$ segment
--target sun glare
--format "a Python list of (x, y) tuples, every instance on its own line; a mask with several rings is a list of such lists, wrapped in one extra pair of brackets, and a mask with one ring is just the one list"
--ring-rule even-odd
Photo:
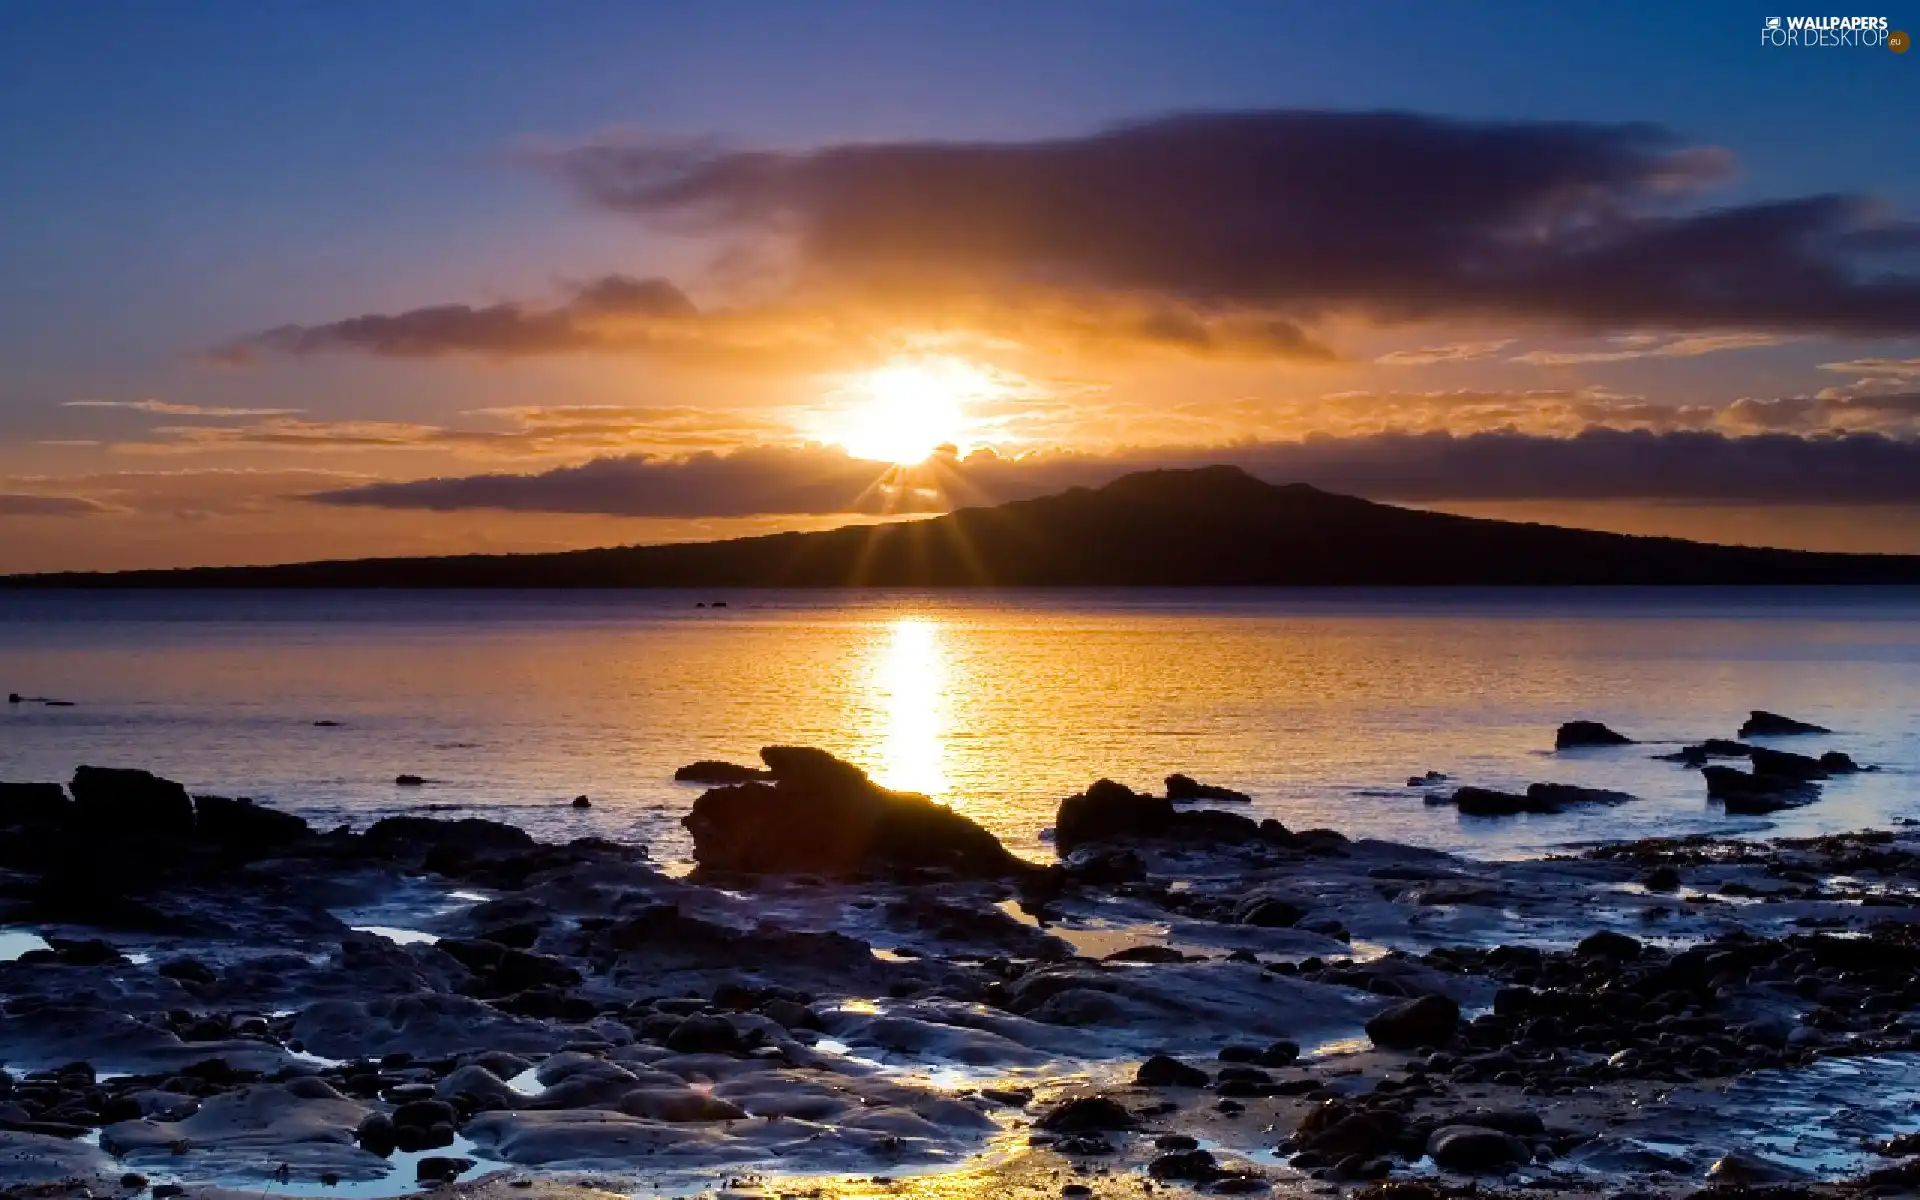
[(1001, 385), (984, 369), (956, 358), (898, 360), (855, 377), (847, 389), (847, 407), (838, 414), (833, 439), (855, 457), (906, 466), (922, 463), (941, 446), (950, 444), (965, 450), (964, 440), (970, 427), (969, 403), (998, 393)]

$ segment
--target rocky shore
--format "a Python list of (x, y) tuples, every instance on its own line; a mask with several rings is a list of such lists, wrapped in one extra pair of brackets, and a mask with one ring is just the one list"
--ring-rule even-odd
[[(1102, 779), (1059, 805), (1052, 863), (1026, 862), (957, 810), (887, 789), (822, 750), (771, 746), (759, 766), (693, 763), (687, 777), (711, 785), (685, 817), (699, 867), (684, 878), (659, 870), (641, 847), (594, 839), (544, 845), (510, 824), (413, 816), (330, 830), (244, 800), (197, 795), (144, 771), (83, 767), (66, 783), (0, 784), (0, 1180), (7, 1195), (448, 1194), (640, 1193), (1109, 1195), (1357, 1192), (1383, 1200), (1523, 1189), (1603, 1195), (1874, 1194), (1920, 1187), (1920, 831), (1901, 829), (1795, 840), (1666, 839), (1607, 845), (1544, 860), (1488, 863), (1245, 815), (1246, 796), (1174, 773), (1161, 796)], [(1836, 750), (1815, 757), (1728, 739), (1671, 756), (1730, 807), (1736, 793), (1810, 801), (1823, 779), (1860, 768)], [(1464, 786), (1428, 798), (1474, 814), (1552, 813), (1632, 797), (1544, 783), (1521, 794)], [(1646, 752), (1602, 725), (1561, 729), (1558, 751)], [(1825, 732), (1759, 712), (1741, 738)]]

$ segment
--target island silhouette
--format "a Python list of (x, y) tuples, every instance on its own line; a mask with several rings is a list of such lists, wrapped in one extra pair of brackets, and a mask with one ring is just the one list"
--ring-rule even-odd
[(0, 576), (4, 587), (187, 588), (608, 588), (1457, 586), (1920, 584), (1920, 556), (1832, 553), (1722, 545), (1469, 517), (1397, 507), (1295, 483), (1276, 486), (1231, 465), (1133, 473), (1103, 485), (912, 521), (698, 543), (629, 546), (562, 552), (319, 561), (285, 565)]

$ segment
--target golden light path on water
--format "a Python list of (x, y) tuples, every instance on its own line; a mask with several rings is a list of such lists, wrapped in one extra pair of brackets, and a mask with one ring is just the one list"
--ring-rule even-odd
[(885, 786), (945, 799), (951, 785), (947, 772), (947, 743), (952, 717), (953, 669), (939, 622), (921, 617), (904, 617), (888, 622), (866, 678), (870, 704), (880, 724), (872, 775)]

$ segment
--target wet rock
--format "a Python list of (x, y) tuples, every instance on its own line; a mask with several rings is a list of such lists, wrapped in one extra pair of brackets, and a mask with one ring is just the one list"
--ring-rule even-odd
[(668, 1049), (683, 1053), (731, 1053), (741, 1048), (741, 1038), (734, 1025), (723, 1017), (698, 1014), (684, 1017), (667, 1037), (665, 1043)]
[(1434, 770), (1429, 770), (1418, 776), (1410, 776), (1407, 781), (1407, 787), (1415, 788), (1432, 786), (1446, 781), (1449, 777), (1446, 773)]
[(1306, 909), (1290, 900), (1270, 895), (1254, 895), (1236, 908), (1235, 919), (1238, 924), (1266, 928), (1290, 928), (1298, 924), (1306, 914)]
[(1553, 783), (1534, 783), (1522, 794), (1470, 786), (1457, 789), (1449, 801), (1463, 814), (1474, 816), (1501, 816), (1521, 814), (1556, 814), (1572, 807), (1588, 805), (1611, 805), (1631, 801), (1635, 797), (1623, 792)]
[(306, 821), (298, 816), (257, 805), (251, 799), (214, 796), (199, 796), (194, 798), (196, 836), (203, 840), (233, 847), (255, 849), (287, 844), (309, 837), (312, 832)]
[(1135, 1078), (1136, 1085), (1146, 1087), (1164, 1087), (1197, 1088), (1206, 1087), (1212, 1080), (1208, 1072), (1165, 1055), (1155, 1055), (1144, 1061), (1137, 1070)]
[(1167, 798), (1175, 803), (1204, 801), (1223, 802), (1251, 802), (1252, 797), (1245, 793), (1224, 787), (1202, 783), (1185, 774), (1175, 773), (1166, 777), (1165, 782)]
[(76, 809), (59, 783), (24, 783), (0, 782), (0, 826), (65, 825)]
[(591, 809), (593, 806), (589, 797), (583, 794), (575, 797), (571, 803), (571, 807), (578, 810)]
[(421, 1183), (450, 1182), (473, 1166), (475, 1161), (469, 1158), (453, 1156), (425, 1156), (416, 1162), (416, 1181)]
[(1562, 724), (1556, 732), (1555, 745), (1556, 750), (1587, 747), (1615, 746), (1633, 744), (1634, 740), (1614, 731), (1602, 723), (1588, 720), (1577, 720)]
[(272, 1178), (278, 1163), (309, 1177), (324, 1169), (355, 1179), (376, 1178), (387, 1170), (385, 1162), (354, 1143), (369, 1111), (365, 1105), (344, 1098), (318, 1079), (302, 1079), (284, 1083), (260, 1083), (211, 1097), (192, 1116), (177, 1122), (138, 1120), (109, 1126), (101, 1133), (101, 1146), (133, 1167), (156, 1166), (191, 1177)]
[(751, 1115), (737, 1104), (688, 1088), (678, 1088), (639, 1088), (625, 1094), (618, 1103), (619, 1110), (633, 1116), (672, 1123), (696, 1123), (741, 1120)]
[(1255, 1060), (1261, 1066), (1272, 1068), (1287, 1067), (1299, 1060), (1302, 1050), (1298, 1043), (1290, 1040), (1280, 1040), (1270, 1044)]
[(1833, 732), (1825, 727), (1763, 710), (1751, 710), (1749, 717), (1738, 730), (1738, 737), (1827, 734)]
[(437, 1098), (452, 1102), (461, 1097), (469, 1098), (477, 1108), (498, 1109), (518, 1107), (526, 1098), (517, 1092), (492, 1070), (478, 1063), (469, 1063), (455, 1069), (435, 1084), (434, 1093)]
[(1154, 1179), (1194, 1182), (1206, 1182), (1222, 1174), (1217, 1162), (1209, 1151), (1202, 1148), (1161, 1154), (1149, 1162), (1148, 1172)]
[[(121, 1172), (99, 1148), (78, 1141), (20, 1130), (0, 1130), (0, 1190), (10, 1195), (83, 1195), (85, 1184), (92, 1183), (99, 1193), (111, 1192), (111, 1183)], [(56, 1189), (51, 1185), (64, 1185), (82, 1190), (70, 1191), (65, 1187)]]
[(76, 806), (75, 817), (100, 836), (151, 835), (186, 837), (193, 835), (195, 819), (193, 802), (183, 786), (143, 770), (82, 766), (76, 769), (69, 786)]
[(1784, 1164), (1754, 1155), (1736, 1151), (1724, 1156), (1712, 1164), (1705, 1175), (1711, 1184), (1748, 1188), (1802, 1182), (1811, 1178), (1806, 1173)]
[(1117, 1100), (1106, 1096), (1082, 1096), (1061, 1102), (1043, 1114), (1035, 1124), (1036, 1128), (1049, 1132), (1067, 1134), (1130, 1131), (1138, 1128), (1139, 1120)]
[(710, 790), (697, 799), (682, 823), (694, 837), (694, 857), (703, 869), (761, 874), (803, 873), (833, 876), (916, 868), (941, 868), (969, 877), (1023, 874), (1029, 869), (973, 820), (922, 795), (880, 788), (860, 769), (821, 750), (805, 747), (766, 747), (761, 755), (773, 777), (773, 783), (752, 782)]
[(1709, 765), (1702, 770), (1710, 799), (1720, 800), (1731, 814), (1759, 815), (1808, 804), (1820, 798), (1819, 787), (1813, 783), (1786, 777), (1751, 773), (1728, 767)]
[(516, 826), (479, 818), (447, 820), (410, 816), (396, 816), (379, 819), (363, 834), (363, 841), (372, 849), (447, 849), (471, 853), (502, 853), (531, 850), (537, 845), (531, 835)]
[(1434, 1130), (1427, 1140), (1427, 1153), (1441, 1169), (1468, 1174), (1502, 1174), (1531, 1161), (1532, 1147), (1515, 1136), (1482, 1126), (1466, 1125), (1447, 1125)]
[(1745, 758), (1751, 754), (1753, 747), (1741, 742), (1724, 739), (1708, 739), (1703, 742), (1689, 745), (1676, 752), (1654, 756), (1658, 760), (1677, 762), (1696, 768), (1705, 765), (1708, 760), (1714, 758)]
[(1460, 1008), (1452, 999), (1439, 995), (1428, 995), (1393, 1006), (1377, 1014), (1366, 1023), (1365, 1030), (1374, 1044), (1391, 1049), (1410, 1049), (1421, 1046), (1443, 1046), (1452, 1041), (1460, 1025)]
[(423, 777), (415, 774), (402, 773), (396, 776), (394, 782), (395, 786), (404, 787), (419, 787), (424, 785), (426, 781)]
[(1213, 810), (1176, 810), (1169, 799), (1138, 793), (1110, 779), (1098, 780), (1084, 792), (1062, 801), (1055, 818), (1055, 841), (1057, 852), (1066, 857), (1086, 845), (1110, 841), (1172, 839), (1228, 844), (1264, 840), (1277, 845), (1292, 845), (1297, 839), (1275, 820), (1258, 822), (1237, 814)]
[(1630, 961), (1640, 957), (1643, 949), (1642, 943), (1633, 937), (1610, 930), (1600, 930), (1582, 939), (1576, 948), (1578, 953), (1591, 956)]
[(721, 761), (703, 760), (677, 768), (673, 777), (676, 782), (686, 782), (712, 786), (725, 786), (773, 779), (772, 773), (764, 769)]
[[(1831, 773), (1819, 758), (1756, 746), (1750, 755), (1753, 773), (1757, 776), (1775, 777), (1802, 782), (1809, 782), (1827, 779)], [(1845, 759), (1850, 764), (1852, 759)]]

